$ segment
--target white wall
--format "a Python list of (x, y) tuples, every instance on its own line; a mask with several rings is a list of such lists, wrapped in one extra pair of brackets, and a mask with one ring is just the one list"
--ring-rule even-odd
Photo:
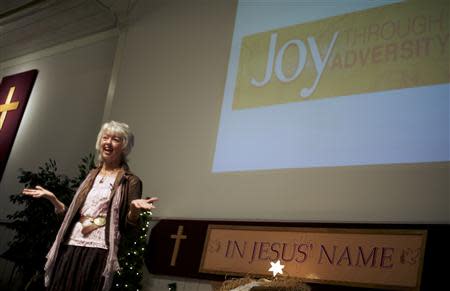
[(23, 185), (18, 183), (19, 168), (34, 171), (50, 158), (56, 160), (60, 173), (72, 176), (78, 172), (77, 167), (82, 157), (95, 151), (95, 141), (102, 119), (104, 105), (110, 78), (117, 38), (117, 32), (107, 32), (51, 48), (0, 64), (0, 77), (2, 77), (36, 68), (39, 72), (13, 146), (0, 186), (0, 219), (5, 219), (6, 215), (15, 211), (15, 206), (9, 202), (9, 195), (19, 193)]

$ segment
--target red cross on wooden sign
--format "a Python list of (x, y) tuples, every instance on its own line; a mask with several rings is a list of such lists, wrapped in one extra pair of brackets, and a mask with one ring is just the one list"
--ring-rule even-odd
[(4, 77), (0, 84), (0, 181), (2, 176), (18, 130), (24, 111), (38, 73), (36, 69)]

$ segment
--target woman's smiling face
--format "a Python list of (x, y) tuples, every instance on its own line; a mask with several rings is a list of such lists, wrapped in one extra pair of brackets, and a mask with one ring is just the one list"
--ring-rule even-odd
[(123, 142), (123, 138), (119, 135), (110, 132), (106, 132), (101, 136), (100, 153), (103, 161), (106, 163), (120, 164), (122, 161)]

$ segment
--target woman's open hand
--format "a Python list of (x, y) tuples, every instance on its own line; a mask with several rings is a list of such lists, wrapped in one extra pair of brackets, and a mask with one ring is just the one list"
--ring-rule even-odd
[(22, 194), (29, 196), (33, 198), (42, 198), (51, 199), (54, 194), (46, 189), (40, 186), (36, 186), (35, 189), (27, 188), (23, 189)]
[(27, 188), (23, 189), (22, 194), (34, 198), (44, 198), (48, 200), (52, 203), (55, 208), (55, 212), (58, 214), (64, 213), (64, 212), (66, 208), (65, 206), (53, 193), (46, 189), (40, 186), (36, 186), (35, 189)]
[(133, 214), (134, 213), (140, 210), (145, 211), (155, 209), (156, 207), (153, 203), (159, 200), (160, 199), (156, 197), (152, 197), (150, 198), (136, 199), (131, 201), (130, 210)]
[(136, 199), (131, 201), (130, 208), (128, 215), (128, 219), (133, 222), (137, 221), (138, 218), (141, 211), (151, 211), (151, 210), (156, 208), (156, 207), (153, 202), (156, 202), (160, 199), (156, 197), (152, 197), (150, 198)]

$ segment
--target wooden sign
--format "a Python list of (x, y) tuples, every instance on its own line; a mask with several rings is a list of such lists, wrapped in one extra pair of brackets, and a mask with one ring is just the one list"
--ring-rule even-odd
[[(435, 290), (435, 286), (446, 286), (448, 279), (448, 270), (445, 266), (449, 259), (448, 249), (450, 228), (450, 224), (393, 224), (345, 223), (325, 223), (207, 220), (161, 219), (152, 227), (145, 256), (145, 263), (149, 272), (156, 275), (192, 278), (222, 282), (234, 274), (242, 277), (252, 273), (256, 277), (265, 276), (272, 277), (270, 260), (279, 257), (280, 263), (284, 265), (284, 276), (304, 276), (302, 280), (311, 283), (312, 291), (355, 290), (353, 286), (364, 287), (366, 291), (393, 290), (424, 290)], [(233, 257), (234, 263), (241, 262), (231, 269), (224, 269), (224, 264)], [(374, 271), (369, 277), (359, 277), (362, 272)], [(247, 265), (256, 267), (245, 274)], [(243, 240), (247, 238), (247, 245), (244, 252)], [(219, 255), (218, 265), (212, 260)], [(218, 239), (225, 232), (226, 238)], [(315, 271), (305, 272), (314, 267)], [(318, 273), (323, 270), (327, 272)]]
[(377, 288), (386, 288), (398, 290), (419, 290), (427, 234), (426, 230), (360, 229), (273, 227), (214, 225), (209, 225), (200, 266), (200, 272), (206, 273), (236, 275), (254, 275), (271, 276), (270, 263), (279, 260), (284, 267), (282, 275), (300, 278), (306, 282), (311, 282)]

